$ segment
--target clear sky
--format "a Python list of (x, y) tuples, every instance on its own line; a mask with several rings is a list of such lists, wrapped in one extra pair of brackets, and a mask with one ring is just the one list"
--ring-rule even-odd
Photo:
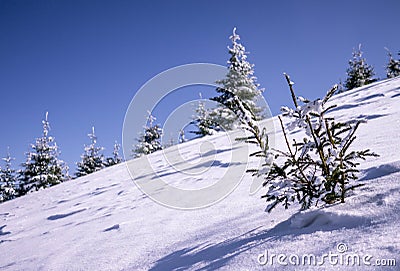
[[(255, 73), (261, 86), (266, 89), (264, 95), (274, 115), (278, 114), (280, 106), (290, 104), (290, 96), (282, 73), (287, 71), (291, 75), (299, 95), (314, 98), (324, 95), (325, 91), (341, 79), (345, 80), (345, 73), (353, 48), (361, 43), (367, 62), (374, 66), (378, 77), (385, 78), (384, 67), (387, 61), (386, 46), (394, 53), (400, 50), (399, 20), (400, 0), (368, 1), (364, 0), (308, 1), (128, 1), (76, 0), (0, 0), (0, 119), (1, 123), (0, 142), (0, 154), (5, 156), (7, 145), (16, 159), (15, 163), (20, 165), (29, 146), (42, 132), (41, 121), (48, 110), (52, 133), (61, 149), (61, 158), (68, 161), (72, 174), (83, 150), (83, 145), (89, 143), (87, 135), (91, 130), (91, 126), (95, 125), (99, 144), (106, 148), (105, 154), (110, 156), (114, 140), (120, 141), (125, 112), (136, 91), (147, 81), (162, 71), (179, 65), (197, 62), (207, 62), (225, 65), (229, 57), (226, 48), (231, 42), (227, 39), (235, 26), (243, 44), (250, 53), (249, 61), (255, 64)], [(159, 122), (163, 121), (163, 116), (158, 116)]]

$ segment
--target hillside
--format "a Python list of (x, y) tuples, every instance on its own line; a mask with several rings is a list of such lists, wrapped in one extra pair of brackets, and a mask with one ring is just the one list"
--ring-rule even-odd
[[(223, 199), (208, 207), (192, 210), (180, 210), (159, 205), (142, 193), (132, 180), (125, 164), (120, 164), (72, 181), (7, 202), (0, 204), (0, 270), (217, 270), (312, 270), (322, 267), (308, 266), (280, 265), (275, 258), (262, 267), (258, 262), (261, 253), (293, 255), (313, 254), (320, 258), (323, 254), (335, 253), (339, 255), (354, 254), (373, 257), (368, 260), (372, 265), (377, 264), (376, 260), (395, 259), (398, 267), (366, 267), (362, 264), (350, 270), (399, 270), (400, 241), (398, 235), (400, 228), (400, 147), (398, 141), (400, 131), (400, 77), (382, 81), (335, 96), (331, 102), (338, 105), (333, 114), (339, 119), (361, 118), (368, 119), (368, 123), (360, 126), (354, 148), (369, 148), (379, 154), (379, 158), (371, 158), (361, 164), (360, 182), (367, 184), (353, 192), (344, 204), (333, 205), (327, 208), (300, 212), (298, 206), (293, 206), (286, 211), (281, 206), (269, 213), (264, 212), (267, 203), (259, 198), (264, 193), (263, 188), (253, 195), (249, 195), (252, 179), (247, 173), (235, 190)], [(230, 180), (237, 182), (246, 166), (247, 157), (243, 143), (230, 142), (224, 134), (192, 141), (167, 149), (164, 157), (157, 152), (149, 156), (150, 165), (145, 157), (127, 162), (137, 182), (150, 183), (157, 179), (157, 175), (171, 185), (186, 189), (204, 188), (215, 183), (227, 173)], [(323, 270), (347, 270), (342, 264), (331, 265), (326, 259)], [(277, 148), (283, 148), (282, 133), (278, 128), (275, 136)], [(347, 247), (347, 251), (343, 253), (337, 251)], [(182, 205), (191, 207), (191, 201)], [(275, 128), (279, 127), (275, 116)], [(293, 136), (301, 136), (294, 131)]]

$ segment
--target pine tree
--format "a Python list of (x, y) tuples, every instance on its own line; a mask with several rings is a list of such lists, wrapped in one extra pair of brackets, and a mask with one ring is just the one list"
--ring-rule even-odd
[(361, 43), (358, 48), (358, 50), (354, 50), (352, 59), (349, 60), (349, 66), (350, 66), (347, 70), (347, 78), (345, 82), (345, 86), (347, 90), (363, 86), (377, 81), (378, 80), (372, 77), (375, 75), (373, 67), (366, 63), (366, 59), (362, 57), (363, 53), (361, 50)]
[[(387, 78), (392, 78), (396, 77), (400, 75), (400, 62), (399, 58), (398, 60), (393, 59), (391, 52), (386, 48), (385, 48), (387, 51), (389, 59), (389, 61), (386, 67), (386, 70)], [(397, 54), (400, 55), (400, 52)]]
[(184, 129), (181, 129), (179, 132), (179, 144), (182, 143), (186, 142), (187, 140), (185, 136), (185, 132)]
[(336, 93), (340, 94), (341, 93), (345, 92), (346, 90), (346, 89), (341, 79), (339, 79), (339, 83), (337, 85), (337, 89)]
[[(363, 121), (350, 120), (346, 122), (338, 122), (331, 116), (325, 116), (338, 105), (326, 105), (337, 89), (337, 84), (321, 99), (310, 101), (302, 97), (297, 97), (293, 88), (293, 83), (289, 76), (285, 74), (286, 79), (289, 86), (293, 102), (295, 108), (282, 107), (283, 116), (289, 118), (290, 122), (285, 126), (280, 115), (278, 116), (286, 145), (285, 150), (274, 150), (278, 162), (268, 166), (268, 171), (260, 173), (259, 169), (254, 171), (254, 175), (265, 175), (264, 185), (268, 189), (266, 194), (262, 196), (270, 203), (266, 209), (268, 213), (280, 203), (286, 208), (293, 202), (300, 203), (303, 210), (320, 203), (331, 204), (338, 202), (344, 203), (348, 192), (362, 185), (356, 181), (358, 177), (356, 173), (358, 172), (359, 161), (371, 156), (379, 156), (368, 149), (358, 151), (354, 150), (352, 144), (356, 138), (355, 134), (359, 126)], [(297, 128), (302, 129), (305, 133), (303, 140), (290, 139), (288, 131)]]
[[(262, 119), (262, 108), (258, 107), (256, 104), (257, 99), (264, 90), (259, 88), (259, 84), (255, 81), (258, 79), (254, 76), (254, 65), (249, 63), (247, 60), (247, 53), (244, 46), (238, 42), (241, 38), (236, 33), (236, 28), (234, 28), (232, 36), (230, 36), (232, 43), (232, 48), (228, 47), (231, 56), (228, 62), (228, 72), (225, 78), (216, 82), (220, 86), (215, 90), (221, 95), (210, 99), (225, 105), (227, 98), (226, 91), (232, 92), (235, 95), (240, 98), (241, 101), (247, 105), (258, 119)], [(218, 124), (222, 123), (221, 128), (227, 129), (231, 129), (235, 127), (235, 122), (236, 120), (235, 113), (229, 110), (225, 107), (217, 107), (211, 115)], [(240, 110), (237, 108), (233, 108), (233, 110)]]
[(135, 157), (140, 157), (140, 156), (149, 154), (159, 150), (163, 149), (161, 142), (161, 137), (163, 132), (161, 128), (158, 124), (154, 126), (154, 122), (156, 119), (149, 111), (148, 113), (147, 124), (144, 128), (144, 133), (137, 140), (139, 143), (134, 147), (133, 152)]
[[(215, 115), (214, 117), (210, 116), (210, 112), (205, 108), (205, 102), (201, 100), (202, 98), (201, 92), (199, 95), (200, 96), (200, 100), (198, 101), (198, 105), (195, 111), (196, 115), (195, 115), (191, 124), (195, 125), (198, 129), (195, 131), (191, 131), (189, 132), (200, 136), (204, 136), (213, 134), (214, 129), (216, 125), (216, 123), (214, 123)], [(226, 108), (222, 108), (220, 109), (226, 110)]]
[(23, 169), (19, 171), (20, 179), (20, 194), (23, 194), (37, 190), (47, 188), (65, 181), (69, 178), (68, 173), (68, 167), (62, 160), (58, 159), (59, 153), (58, 147), (53, 136), (49, 136), (50, 125), (48, 119), (48, 112), (46, 112), (45, 120), (42, 121), (43, 127), (43, 137), (37, 138), (35, 144), (31, 145), (32, 150), (26, 154), (27, 158), (25, 163), (22, 164)]
[(12, 168), (11, 161), (15, 159), (10, 156), (9, 148), (8, 150), (7, 154), (8, 155), (2, 159), (5, 163), (5, 168), (0, 168), (0, 202), (10, 200), (18, 196), (17, 191), (17, 179), (15, 173), (16, 173), (15, 169)]
[(92, 133), (88, 134), (89, 139), (90, 137), (91, 144), (84, 147), (84, 152), (81, 156), (81, 161), (77, 163), (77, 171), (75, 174), (76, 177), (81, 177), (92, 173), (102, 169), (105, 167), (105, 161), (104, 156), (102, 152), (104, 148), (97, 146), (97, 137), (95, 134), (95, 129), (96, 128), (92, 127)]
[[(230, 109), (222, 105), (226, 102), (221, 100), (220, 102), (220, 106), (218, 106), (209, 110), (208, 115), (210, 125), (208, 130), (209, 130), (212, 135), (215, 131), (219, 132), (217, 131), (231, 130), (237, 128), (237, 126), (239, 122), (237, 119), (235, 112), (234, 112)], [(216, 101), (215, 99), (220, 97), (215, 97), (210, 99)], [(224, 99), (226, 98), (225, 96)]]
[(107, 160), (106, 165), (109, 166), (110, 166), (121, 163), (123, 160), (119, 153), (121, 146), (121, 145), (116, 142), (118, 141), (115, 141), (113, 149), (112, 157), (108, 157)]

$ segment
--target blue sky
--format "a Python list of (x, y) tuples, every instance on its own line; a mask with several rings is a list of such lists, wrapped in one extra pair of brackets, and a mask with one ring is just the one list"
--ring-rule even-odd
[[(400, 37), (398, 33), (398, 12), (400, 8), (400, 1), (240, 1), (116, 1), (88, 0), (84, 1), (2, 0), (0, 4), (0, 119), (1, 123), (0, 144), (0, 154), (4, 156), (8, 145), (17, 165), (21, 163), (29, 146), (42, 132), (41, 121), (48, 110), (52, 133), (61, 149), (61, 158), (68, 162), (72, 172), (83, 150), (83, 145), (90, 142), (87, 135), (91, 130), (91, 126), (95, 125), (99, 144), (106, 148), (105, 154), (110, 156), (114, 140), (120, 141), (125, 112), (136, 91), (147, 81), (162, 71), (179, 65), (197, 62), (207, 62), (225, 65), (229, 56), (226, 47), (230, 44), (228, 38), (235, 26), (243, 44), (250, 53), (249, 61), (255, 64), (255, 71), (259, 83), (266, 89), (264, 95), (274, 115), (278, 114), (280, 106), (290, 104), (290, 97), (282, 73), (287, 71), (295, 82), (298, 94), (310, 98), (320, 97), (335, 83), (345, 79), (345, 73), (352, 50), (360, 43), (369, 64), (374, 66), (378, 77), (383, 78), (387, 57), (384, 47), (388, 47), (394, 53), (400, 50)], [(166, 114), (172, 108), (165, 107)], [(163, 115), (157, 118), (163, 122)]]

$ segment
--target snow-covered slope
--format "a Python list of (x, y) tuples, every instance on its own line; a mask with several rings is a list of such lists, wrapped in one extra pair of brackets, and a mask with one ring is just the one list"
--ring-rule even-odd
[[(372, 149), (381, 156), (362, 162), (361, 182), (367, 184), (358, 189), (347, 199), (347, 203), (298, 213), (298, 205), (285, 211), (280, 206), (269, 214), (264, 212), (266, 204), (260, 197), (264, 191), (260, 190), (257, 194), (250, 196), (251, 177), (247, 174), (237, 188), (227, 197), (210, 207), (194, 210), (177, 210), (157, 204), (141, 192), (133, 182), (124, 163), (75, 180), (1, 204), (0, 209), (0, 270), (211, 270), (215, 269), (228, 270), (347, 270), (346, 264), (339, 261), (347, 256), (357, 257), (375, 266), (365, 266), (364, 262), (348, 270), (400, 270), (400, 145), (398, 141), (400, 130), (400, 78), (383, 81), (336, 96), (331, 100), (339, 106), (334, 112), (336, 117), (345, 120), (355, 117), (368, 119), (368, 123), (360, 127), (355, 147)], [(243, 171), (243, 163), (230, 161), (232, 154), (225, 136), (217, 135), (206, 139), (202, 139), (175, 146), (166, 151), (170, 164), (158, 153), (151, 154), (152, 168), (145, 167), (143, 158), (128, 162), (136, 180), (151, 182), (155, 177), (155, 172), (169, 183), (187, 189), (193, 189), (213, 184), (227, 172)], [(324, 267), (310, 265), (295, 266), (289, 262), (310, 254), (317, 256), (318, 263), (324, 258)], [(199, 153), (205, 140), (218, 148), (209, 159), (203, 160)], [(178, 152), (188, 163), (184, 169), (196, 174), (179, 174), (176, 169), (183, 162), (176, 158)], [(397, 266), (378, 267), (376, 260), (396, 259)], [(278, 129), (276, 136), (277, 148), (283, 148), (282, 134)], [(240, 152), (245, 147), (240, 143), (233, 142), (233, 149)], [(280, 260), (289, 265), (283, 266), (273, 254), (282, 254)], [(266, 252), (269, 260), (264, 266), (259, 263), (266, 260)], [(242, 154), (243, 162), (248, 158)]]

